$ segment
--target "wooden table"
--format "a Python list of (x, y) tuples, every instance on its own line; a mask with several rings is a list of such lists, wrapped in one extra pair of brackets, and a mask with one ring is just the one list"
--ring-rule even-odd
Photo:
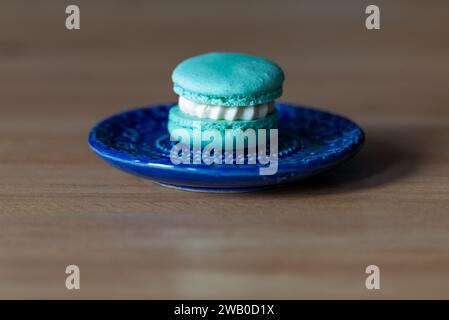
[[(449, 54), (448, 3), (443, 1), (376, 1), (381, 9), (381, 31), (367, 31), (364, 24), (366, 3), (358, 1), (231, 1), (215, 2), (159, 1), (76, 1), (81, 10), (81, 30), (65, 30), (65, 1), (22, 1), (0, 3), (0, 298), (424, 298), (449, 298)], [(367, 134), (366, 146), (356, 158), (328, 174), (288, 188), (250, 194), (207, 194), (170, 190), (111, 168), (88, 149), (87, 136), (91, 127), (105, 116), (139, 105), (176, 100), (171, 88), (170, 73), (178, 62), (191, 55), (214, 50), (241, 51), (268, 57), (280, 63), (287, 75), (283, 100), (315, 106), (348, 116), (361, 125)], [(81, 290), (65, 289), (65, 267), (73, 263), (81, 268)], [(365, 289), (365, 266), (375, 264), (381, 269), (381, 290)]]

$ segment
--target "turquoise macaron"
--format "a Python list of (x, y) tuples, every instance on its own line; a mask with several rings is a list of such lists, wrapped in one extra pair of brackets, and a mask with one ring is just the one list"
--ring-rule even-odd
[(282, 92), (282, 84), (284, 80), (284, 73), (278, 65), (266, 59), (251, 55), (238, 53), (213, 52), (192, 57), (181, 62), (173, 71), (172, 78), (174, 91), (179, 95), (189, 100), (202, 104), (226, 106), (253, 106), (271, 101), (281, 96)]
[[(174, 85), (174, 92), (186, 99), (201, 104), (229, 107), (241, 107), (254, 106), (270, 102), (281, 96), (284, 74), (281, 68), (273, 62), (256, 56), (238, 53), (208, 53), (187, 59), (179, 64), (173, 71), (172, 78)], [(262, 118), (247, 120), (231, 120), (200, 118), (183, 113), (176, 104), (169, 112), (168, 123), (168, 130), (171, 136), (176, 136), (176, 129), (185, 129), (192, 134), (199, 123), (202, 137), (209, 130), (217, 130), (224, 142), (226, 131), (232, 130), (234, 139), (239, 132), (249, 129), (254, 130), (257, 138), (259, 129), (278, 129), (276, 110)], [(201, 140), (201, 148), (208, 142)], [(196, 140), (192, 141), (195, 146), (199, 146)]]

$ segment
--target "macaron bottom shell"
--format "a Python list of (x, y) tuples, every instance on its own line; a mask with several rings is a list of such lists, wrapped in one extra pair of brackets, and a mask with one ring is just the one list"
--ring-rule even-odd
[[(182, 113), (177, 105), (175, 105), (170, 110), (168, 118), (168, 130), (171, 136), (176, 139), (179, 139), (176, 129), (185, 129), (190, 137), (190, 142), (193, 146), (202, 148), (209, 144), (211, 140), (203, 138), (209, 133), (215, 131), (219, 133), (224, 147), (227, 136), (225, 134), (227, 130), (232, 130), (234, 139), (238, 133), (244, 132), (248, 129), (253, 129), (255, 133), (257, 142), (260, 144), (258, 132), (259, 129), (267, 129), (266, 135), (267, 139), (270, 135), (269, 129), (278, 129), (277, 111), (275, 110), (264, 118), (249, 120), (235, 120), (231, 121), (227, 120), (218, 120), (199, 118)], [(193, 139), (195, 133), (201, 132), (200, 146), (198, 143), (198, 139)]]

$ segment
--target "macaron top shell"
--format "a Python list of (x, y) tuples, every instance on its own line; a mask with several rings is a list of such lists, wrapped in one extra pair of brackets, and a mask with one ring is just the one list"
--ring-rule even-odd
[(195, 102), (213, 105), (230, 106), (250, 106), (265, 103), (281, 96), (282, 92), (282, 85), (284, 78), (284, 74), (281, 68), (271, 61), (258, 57), (250, 55), (238, 53), (208, 53), (187, 59), (179, 64), (173, 72), (172, 77), (174, 84), (174, 91), (179, 95), (187, 99)]

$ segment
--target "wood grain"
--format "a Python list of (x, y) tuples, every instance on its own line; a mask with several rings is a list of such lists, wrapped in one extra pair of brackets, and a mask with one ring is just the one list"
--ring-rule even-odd
[[(367, 31), (364, 26), (366, 1), (209, 1), (77, 1), (81, 9), (81, 31), (67, 31), (64, 26), (66, 1), (2, 1), (0, 5), (0, 298), (449, 298), (449, 82), (448, 3), (443, 1), (376, 1), (381, 9), (381, 31)], [(168, 189), (118, 171), (101, 162), (87, 147), (88, 130), (103, 117), (135, 106), (175, 100), (169, 77), (173, 66), (189, 55), (214, 50), (241, 51), (268, 57), (281, 63), (287, 75), (284, 100), (310, 105), (346, 115), (359, 123), (367, 133), (366, 146), (355, 159), (327, 174), (287, 188), (248, 194), (201, 194)], [(81, 269), (81, 291), (68, 291), (65, 287), (65, 266), (76, 263)], [(365, 266), (375, 264), (381, 268), (381, 291), (365, 290)]]

